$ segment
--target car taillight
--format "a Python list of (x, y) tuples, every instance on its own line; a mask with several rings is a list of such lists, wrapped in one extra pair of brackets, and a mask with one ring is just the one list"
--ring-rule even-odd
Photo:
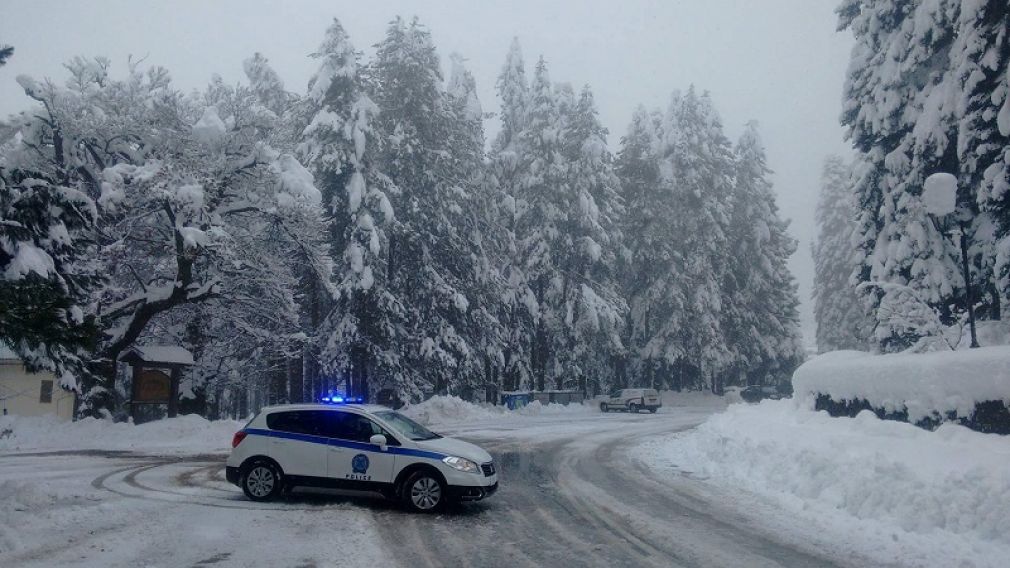
[(234, 434), (232, 442), (232, 448), (236, 447), (244, 440), (247, 435), (246, 431), (239, 431)]

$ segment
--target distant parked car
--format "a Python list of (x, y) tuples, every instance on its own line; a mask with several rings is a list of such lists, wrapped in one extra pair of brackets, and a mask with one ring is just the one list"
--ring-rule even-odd
[(638, 388), (636, 389), (624, 389), (618, 390), (612, 393), (604, 400), (599, 405), (602, 412), (618, 411), (619, 410), (637, 413), (642, 410), (647, 410), (654, 414), (662, 405), (659, 394), (655, 389), (646, 389)]
[(783, 398), (783, 395), (776, 387), (772, 386), (751, 385), (740, 390), (739, 394), (742, 399), (749, 403), (756, 403), (762, 400), (767, 399), (777, 400)]

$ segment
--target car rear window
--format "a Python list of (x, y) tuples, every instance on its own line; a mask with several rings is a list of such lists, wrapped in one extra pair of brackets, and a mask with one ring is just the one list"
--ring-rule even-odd
[(646, 396), (657, 397), (658, 397), (658, 393), (656, 390), (652, 389), (646, 389), (644, 392)]

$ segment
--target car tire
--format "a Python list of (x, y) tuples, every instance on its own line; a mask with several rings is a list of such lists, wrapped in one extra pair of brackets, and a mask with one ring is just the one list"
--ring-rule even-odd
[(274, 500), (284, 489), (281, 472), (275, 464), (267, 460), (257, 460), (244, 466), (240, 478), (241, 489), (251, 501), (264, 502)]
[(650, 408), (649, 411), (650, 413), (654, 414), (656, 413), (658, 409), (654, 408)]
[(411, 474), (404, 483), (401, 493), (404, 505), (412, 511), (422, 513), (432, 513), (442, 509), (445, 505), (448, 497), (446, 485), (437, 474), (429, 470), (422, 469)]
[(607, 404), (608, 403), (600, 403), (599, 407), (602, 413), (609, 413), (609, 408)]
[(637, 414), (638, 412), (639, 414), (640, 409), (639, 405), (636, 403), (631, 403), (629, 406), (629, 412)]

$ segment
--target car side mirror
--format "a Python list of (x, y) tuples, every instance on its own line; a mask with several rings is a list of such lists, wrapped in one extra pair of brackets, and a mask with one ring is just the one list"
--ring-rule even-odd
[(380, 446), (381, 450), (385, 451), (387, 444), (387, 439), (384, 435), (380, 434), (375, 434), (371, 436), (369, 441), (371, 444)]

